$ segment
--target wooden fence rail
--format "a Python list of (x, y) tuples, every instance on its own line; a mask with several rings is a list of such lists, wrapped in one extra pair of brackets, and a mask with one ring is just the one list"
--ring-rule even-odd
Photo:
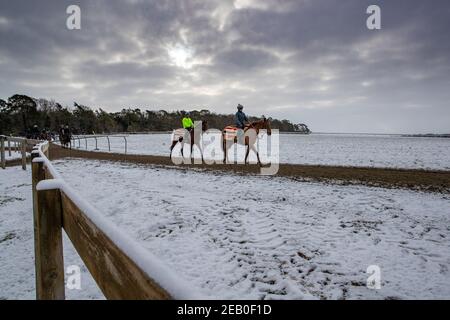
[(169, 271), (165, 266), (150, 256), (150, 253), (106, 221), (102, 217), (95, 209), (81, 199), (61, 178), (48, 159), (48, 142), (38, 146), (32, 153), (32, 176), (35, 246), (36, 290), (37, 299), (65, 299), (64, 272), (64, 266), (62, 244), (62, 229), (66, 233), (81, 258), (106, 298), (111, 299), (170, 299), (174, 298), (195, 299), (195, 294), (191, 292), (190, 286), (186, 284)]
[(33, 146), (40, 142), (39, 140), (30, 139), (0, 135), (0, 164), (3, 169), (7, 168), (6, 167), (6, 150), (7, 148), (9, 157), (13, 156), (12, 155), (12, 151), (16, 152), (20, 152), (21, 158), (21, 162), (23, 170), (26, 170), (26, 160), (27, 156), (26, 155), (27, 149), (29, 149)]

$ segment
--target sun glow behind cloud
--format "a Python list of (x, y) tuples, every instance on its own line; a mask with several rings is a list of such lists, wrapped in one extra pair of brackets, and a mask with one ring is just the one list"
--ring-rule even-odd
[(168, 48), (167, 50), (171, 63), (176, 66), (181, 68), (188, 69), (192, 68), (193, 64), (193, 54), (194, 54), (193, 50), (185, 46), (178, 44), (176, 45)]

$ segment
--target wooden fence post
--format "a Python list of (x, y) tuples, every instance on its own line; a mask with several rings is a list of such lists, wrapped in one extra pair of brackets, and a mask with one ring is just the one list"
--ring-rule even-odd
[(11, 156), (11, 142), (8, 138), (8, 152), (10, 158)]
[(36, 291), (38, 300), (65, 300), (64, 273), (63, 251), (62, 242), (62, 215), (61, 194), (59, 189), (53, 189), (51, 190), (38, 190), (36, 194), (36, 202), (37, 206), (36, 211), (37, 239), (35, 239), (35, 249), (36, 255), (35, 259), (36, 269)]
[(33, 211), (34, 233), (35, 260), (36, 294), (38, 298), (41, 291), (40, 284), (38, 278), (41, 273), (42, 272), (38, 271), (39, 266), (37, 262), (37, 257), (41, 256), (40, 255), (39, 248), (39, 234), (38, 217), (38, 213), (37, 192), (36, 187), (39, 182), (40, 181), (45, 179), (45, 174), (42, 160), (39, 162), (34, 162), (33, 159), (39, 157), (39, 153), (32, 153), (31, 156), (32, 160), (31, 164), (32, 170), (32, 191)]
[[(33, 209), (35, 221), (36, 223), (37, 209), (37, 192), (36, 187), (39, 181), (44, 180), (45, 178), (45, 173), (43, 167), (43, 162), (34, 162), (33, 159), (38, 158), (40, 154), (32, 152), (31, 157), (32, 179), (32, 191), (33, 205)], [(35, 231), (37, 226), (35, 224)]]
[(25, 139), (21, 144), (22, 160), (22, 169), (25, 170), (26, 170), (26, 146), (27, 144)]
[(0, 137), (0, 156), (1, 166), (4, 170), (6, 167), (6, 163), (5, 150), (4, 137)]

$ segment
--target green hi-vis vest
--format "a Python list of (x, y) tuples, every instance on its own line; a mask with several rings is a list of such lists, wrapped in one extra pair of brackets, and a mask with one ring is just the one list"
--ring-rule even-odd
[(182, 119), (183, 128), (190, 128), (194, 126), (193, 122), (190, 117), (186, 117)]

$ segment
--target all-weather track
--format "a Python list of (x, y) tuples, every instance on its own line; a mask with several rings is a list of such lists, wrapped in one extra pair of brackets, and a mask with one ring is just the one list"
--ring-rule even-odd
[[(332, 166), (289, 164), (280, 164), (277, 176), (287, 177), (304, 181), (306, 180), (337, 183), (347, 185), (359, 185), (374, 186), (388, 188), (399, 188), (435, 192), (450, 193), (450, 171), (432, 171), (417, 169), (400, 169)], [(66, 149), (51, 143), (50, 152), (50, 156), (52, 160), (67, 157), (114, 161), (170, 167), (176, 166), (169, 157), (149, 155), (142, 155), (87, 151), (75, 149)], [(196, 169), (231, 172), (237, 174), (257, 174), (261, 171), (259, 165), (227, 164), (184, 164), (177, 167), (187, 169)]]

